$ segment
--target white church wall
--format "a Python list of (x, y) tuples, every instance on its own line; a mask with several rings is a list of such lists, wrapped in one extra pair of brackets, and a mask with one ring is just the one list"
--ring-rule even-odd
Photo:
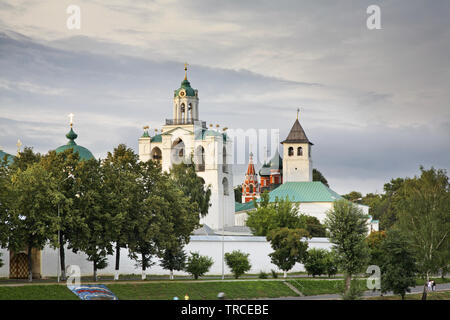
[[(250, 254), (249, 259), (252, 266), (250, 273), (258, 273), (262, 271), (268, 272), (272, 269), (279, 271), (277, 267), (271, 263), (268, 254), (273, 251), (269, 244), (264, 237), (232, 236), (224, 236), (224, 253), (239, 250)], [(185, 247), (186, 253), (197, 251), (202, 255), (206, 255), (212, 257), (214, 263), (208, 274), (211, 275), (218, 275), (222, 273), (222, 236), (191, 236), (191, 242)], [(58, 251), (47, 246), (42, 253), (42, 277), (55, 277), (58, 263), (57, 256)], [(79, 265), (82, 276), (90, 276), (93, 272), (92, 262), (87, 261), (87, 256), (83, 253), (74, 254), (71, 250), (66, 250), (66, 265)], [(135, 265), (136, 263), (128, 257), (128, 250), (121, 249), (120, 274), (141, 274), (140, 268)], [(308, 240), (309, 248), (321, 248), (329, 250), (332, 247), (327, 238), (313, 238)], [(99, 275), (114, 275), (115, 257), (116, 256), (112, 255), (108, 257), (108, 267), (99, 271)], [(147, 274), (164, 275), (169, 275), (168, 271), (159, 266), (159, 259), (153, 259), (157, 263), (147, 270)], [(0, 277), (9, 277), (9, 253), (2, 249), (5, 264), (0, 270)], [(291, 272), (305, 271), (302, 264), (296, 264)], [(225, 263), (225, 273), (230, 275), (230, 271)], [(175, 272), (175, 274), (182, 275), (186, 275), (186, 272)]]

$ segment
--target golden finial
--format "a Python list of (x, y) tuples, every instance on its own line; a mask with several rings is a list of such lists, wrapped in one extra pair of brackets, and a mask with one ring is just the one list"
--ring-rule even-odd
[(223, 129), (224, 133), (227, 129), (228, 131), (228, 127), (224, 127)]
[(210, 124), (209, 127), (212, 128), (213, 126), (213, 124)]
[(145, 130), (149, 129), (149, 126), (147, 125), (142, 128)]
[(22, 143), (19, 138), (16, 145), (17, 147), (17, 157), (20, 157), (20, 154)]
[(156, 128), (154, 130), (156, 134), (158, 131), (158, 129)]
[(72, 113), (71, 112), (68, 116), (70, 120), (70, 127), (72, 127), (73, 126), (73, 122), (74, 114)]
[(187, 80), (187, 66), (188, 66), (187, 62), (185, 62), (184, 67), (185, 72), (185, 76), (184, 80)]
[(300, 110), (300, 108), (297, 108), (297, 119), (298, 121)]

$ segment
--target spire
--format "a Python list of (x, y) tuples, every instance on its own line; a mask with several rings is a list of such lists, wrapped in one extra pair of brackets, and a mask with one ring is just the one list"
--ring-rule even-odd
[(184, 80), (187, 80), (187, 65), (188, 65), (186, 61), (184, 65), (185, 67), (184, 68), (185, 72), (185, 76)]
[(247, 175), (255, 175), (255, 170), (253, 162), (253, 154), (254, 153), (250, 152), (249, 157), (249, 163), (248, 168), (246, 174)]
[(280, 143), (308, 143), (312, 145), (313, 145), (309, 140), (306, 135), (304, 131), (297, 118), (286, 139)]

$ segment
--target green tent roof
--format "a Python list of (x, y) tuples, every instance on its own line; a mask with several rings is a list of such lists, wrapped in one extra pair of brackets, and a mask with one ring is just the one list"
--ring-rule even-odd
[(12, 164), (14, 160), (15, 157), (10, 154), (7, 153), (1, 150), (0, 151), (0, 161), (4, 161), (3, 160), (6, 155), (7, 163), (8, 165)]
[(341, 196), (329, 188), (325, 186), (322, 182), (315, 181), (313, 182), (286, 182), (280, 185), (280, 186), (269, 193), (270, 202), (274, 202), (277, 197), (280, 199), (285, 199), (287, 196), (291, 202), (333, 202), (342, 198)]
[(57, 154), (58, 153), (62, 152), (68, 149), (73, 149), (73, 153), (78, 152), (79, 156), (80, 156), (80, 160), (87, 160), (94, 159), (94, 157), (91, 152), (87, 149), (83, 147), (76, 144), (74, 140), (79, 136), (74, 132), (72, 128), (71, 128), (69, 132), (66, 136), (69, 140), (69, 142), (65, 145), (59, 147), (55, 150)]
[(235, 202), (235, 212), (246, 211), (246, 210), (250, 210), (255, 208), (253, 201), (248, 201), (250, 202), (243, 203)]

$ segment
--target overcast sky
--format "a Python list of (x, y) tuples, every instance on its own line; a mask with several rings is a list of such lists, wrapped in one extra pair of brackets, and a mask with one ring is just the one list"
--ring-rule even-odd
[[(308, 137), (313, 143), (313, 165), (325, 175), (334, 191), (342, 194), (351, 191), (382, 192), (383, 184), (393, 178), (417, 175), (420, 166), (450, 169), (450, 1), (374, 1), (210, 1), (78, 0), (0, 1), (0, 144), (6, 152), (15, 154), (17, 138), (42, 154), (67, 142), (68, 113), (75, 113), (74, 129), (79, 135), (77, 143), (90, 149), (96, 157), (102, 157), (120, 143), (125, 143), (135, 149), (144, 124), (158, 129), (172, 114), (173, 90), (178, 88), (184, 76), (183, 65), (186, 60), (189, 64), (188, 77), (193, 87), (199, 90), (200, 118), (204, 121), (235, 129), (278, 129), (283, 141), (295, 121), (297, 107), (301, 107), (300, 121)], [(366, 27), (367, 7), (377, 3), (381, 9), (381, 30), (370, 30)], [(81, 8), (81, 30), (68, 30), (66, 8), (73, 3)], [(236, 166), (234, 185), (240, 184), (246, 166)]]

